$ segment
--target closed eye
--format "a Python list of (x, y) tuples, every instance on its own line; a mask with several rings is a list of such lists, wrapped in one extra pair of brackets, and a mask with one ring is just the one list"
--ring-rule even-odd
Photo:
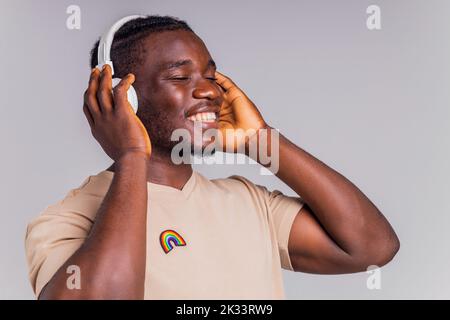
[[(173, 77), (169, 79), (174, 80), (181, 81), (188, 80), (191, 78), (189, 77)], [(209, 77), (206, 79), (213, 81), (217, 81), (217, 78), (213, 77)]]

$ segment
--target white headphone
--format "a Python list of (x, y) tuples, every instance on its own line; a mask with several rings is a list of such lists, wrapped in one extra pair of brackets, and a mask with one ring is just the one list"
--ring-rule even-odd
[[(117, 21), (101, 38), (99, 42), (98, 51), (98, 61), (97, 68), (102, 69), (103, 65), (108, 64), (111, 68), (113, 76), (114, 74), (114, 70), (113, 63), (111, 60), (110, 54), (111, 48), (115, 33), (126, 23), (137, 18), (144, 18), (147, 16), (139, 15), (130, 15), (132, 16), (127, 16)], [(127, 96), (128, 100), (136, 114), (138, 107), (138, 102), (137, 93), (131, 85), (127, 92)], [(120, 78), (112, 78), (112, 86), (115, 87), (121, 80)]]

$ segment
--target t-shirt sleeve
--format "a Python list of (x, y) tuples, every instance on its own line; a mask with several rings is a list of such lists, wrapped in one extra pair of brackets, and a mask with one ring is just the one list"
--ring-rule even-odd
[(237, 179), (244, 183), (250, 191), (253, 197), (257, 197), (267, 212), (267, 216), (271, 221), (275, 229), (278, 247), (281, 263), (281, 267), (284, 269), (293, 271), (288, 249), (288, 245), (289, 237), (292, 225), (297, 214), (304, 205), (304, 201), (301, 197), (295, 196), (288, 196), (277, 190), (270, 191), (264, 186), (256, 184), (241, 176), (234, 175), (231, 178)]
[(42, 289), (51, 279), (58, 270), (81, 246), (85, 240), (93, 224), (93, 219), (92, 214), (96, 212), (101, 201), (98, 197), (94, 198), (84, 194), (77, 194), (73, 189), (63, 200), (54, 205), (49, 206), (36, 218), (29, 223), (26, 230), (25, 241), (25, 250), (28, 267), (29, 279), (36, 297), (38, 297)]
[(29, 278), (36, 296), (38, 297), (42, 289), (51, 279), (58, 270), (76, 251), (83, 243), (89, 228), (87, 222), (80, 220), (76, 214), (68, 212), (62, 213), (45, 213), (28, 225), (25, 241), (26, 255), (29, 268)]
[(289, 236), (293, 222), (298, 213), (304, 204), (303, 200), (299, 197), (287, 196), (278, 190), (268, 191), (267, 188), (260, 186), (256, 186), (262, 189), (265, 196), (265, 200), (268, 205), (268, 212), (273, 221), (275, 226), (282, 268), (292, 271), (293, 270), (288, 249)]

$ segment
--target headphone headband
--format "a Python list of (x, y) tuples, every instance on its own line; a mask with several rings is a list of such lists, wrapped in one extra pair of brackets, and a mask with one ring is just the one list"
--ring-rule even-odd
[(114, 70), (113, 63), (111, 60), (110, 54), (111, 48), (115, 33), (127, 22), (139, 18), (144, 18), (147, 16), (139, 15), (131, 15), (123, 18), (119, 20), (104, 34), (102, 36), (99, 42), (98, 51), (98, 55), (97, 57), (98, 61), (97, 68), (102, 69), (103, 65), (107, 64), (111, 67), (113, 76), (114, 74)]

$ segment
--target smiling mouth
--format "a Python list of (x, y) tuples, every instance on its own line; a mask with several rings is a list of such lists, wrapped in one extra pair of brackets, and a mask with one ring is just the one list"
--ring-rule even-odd
[(194, 122), (197, 121), (204, 122), (208, 122), (210, 123), (215, 122), (217, 121), (217, 117), (216, 113), (212, 112), (200, 112), (188, 117), (188, 119)]

